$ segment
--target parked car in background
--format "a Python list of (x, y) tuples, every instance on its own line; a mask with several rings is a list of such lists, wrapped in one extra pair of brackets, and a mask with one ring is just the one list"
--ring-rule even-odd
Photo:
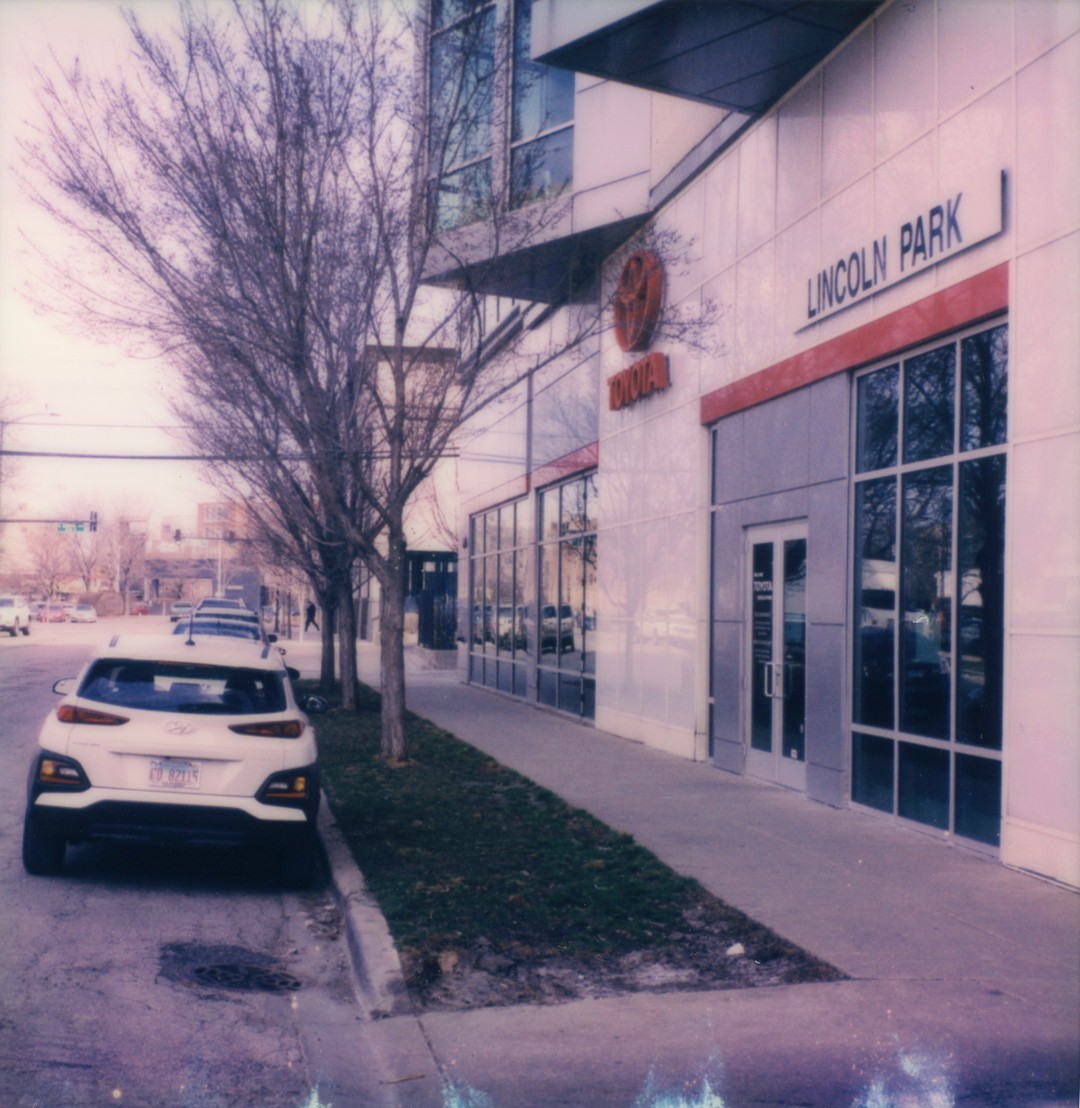
[(206, 597), (199, 601), (196, 607), (196, 612), (201, 612), (211, 609), (219, 611), (226, 610), (244, 610), (244, 606), (242, 602), (234, 598), (218, 597)]
[(97, 610), (92, 604), (86, 603), (80, 603), (75, 605), (73, 610), (68, 613), (68, 619), (73, 622), (88, 623), (96, 622), (98, 618)]
[(267, 641), (272, 642), (277, 641), (275, 636), (265, 636), (261, 626), (235, 620), (208, 615), (201, 618), (195, 616), (178, 621), (172, 635), (182, 635), (189, 636), (193, 639), (203, 636), (218, 636), (226, 638), (259, 642)]
[(129, 612), (133, 615), (150, 615), (150, 605), (144, 601), (133, 601), (130, 605)]
[(182, 601), (178, 600), (171, 604), (169, 612), (171, 621), (175, 622), (186, 617), (190, 616), (194, 609), (194, 605), (188, 601)]
[(58, 681), (52, 687), (65, 698), (43, 723), (32, 764), (23, 838), (23, 864), (28, 874), (47, 875), (61, 872), (68, 843), (87, 841), (257, 849), (272, 858), (286, 884), (303, 887), (312, 880), (316, 857), (316, 821), (320, 799), (319, 764), (315, 735), (307, 714), (327, 711), (327, 701), (315, 696), (297, 696), (281, 654), (264, 645), (206, 637), (191, 643), (175, 635), (117, 635), (97, 651), (77, 678)]
[(0, 631), (6, 631), (12, 638), (19, 634), (29, 635), (31, 615), (28, 602), (24, 596), (6, 594), (0, 596)]
[(62, 602), (56, 601), (47, 601), (39, 611), (37, 619), (41, 622), (62, 622), (67, 620), (67, 612)]
[(35, 620), (38, 618), (38, 614), (45, 603), (44, 601), (38, 601), (30, 601), (28, 606), (31, 620)]

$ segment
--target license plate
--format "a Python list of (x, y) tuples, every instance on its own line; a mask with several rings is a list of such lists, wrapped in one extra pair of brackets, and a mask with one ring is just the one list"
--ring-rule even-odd
[(201, 763), (189, 761), (155, 760), (150, 761), (149, 774), (149, 786), (168, 789), (200, 789)]

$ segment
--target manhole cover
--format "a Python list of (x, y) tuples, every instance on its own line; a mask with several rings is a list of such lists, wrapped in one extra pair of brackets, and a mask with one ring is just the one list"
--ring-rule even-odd
[(160, 976), (176, 983), (222, 989), (284, 993), (297, 991), (303, 986), (298, 978), (283, 970), (273, 957), (236, 946), (212, 946), (201, 944), (173, 943), (162, 946)]

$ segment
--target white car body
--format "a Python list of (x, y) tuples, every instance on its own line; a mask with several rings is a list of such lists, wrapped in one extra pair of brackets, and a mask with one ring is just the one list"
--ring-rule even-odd
[(30, 635), (30, 612), (27, 599), (22, 596), (6, 594), (0, 596), (0, 631), (6, 631), (10, 636), (14, 637), (19, 633)]
[[(205, 636), (190, 646), (185, 636), (114, 636), (87, 664), (76, 680), (57, 682), (56, 691), (68, 693), (43, 724), (31, 777), (24, 835), (24, 866), (32, 873), (58, 873), (68, 841), (121, 841), (235, 847), (264, 846), (276, 852), (290, 883), (305, 884), (312, 865), (319, 798), (318, 757), (314, 731), (296, 699), (281, 653), (265, 644)], [(309, 710), (326, 710), (319, 698), (303, 698)], [(269, 734), (237, 733), (238, 727)]]

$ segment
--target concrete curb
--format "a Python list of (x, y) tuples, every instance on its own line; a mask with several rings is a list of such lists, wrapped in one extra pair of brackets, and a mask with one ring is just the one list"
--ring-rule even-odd
[(405, 985), (399, 957), (387, 924), (374, 898), (370, 893), (328, 805), (324, 794), (320, 807), (318, 826), (329, 868), (334, 895), (342, 914), (346, 939), (357, 990), (369, 1021), (413, 1014)]

